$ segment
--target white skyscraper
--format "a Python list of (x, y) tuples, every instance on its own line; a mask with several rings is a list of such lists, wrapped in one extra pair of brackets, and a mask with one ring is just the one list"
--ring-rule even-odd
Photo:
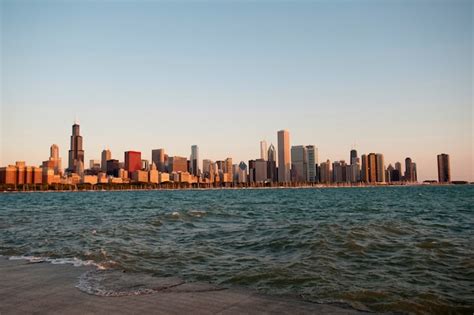
[(260, 141), (260, 158), (266, 161), (268, 160), (268, 156), (267, 143), (265, 140), (261, 140), (263, 141)]

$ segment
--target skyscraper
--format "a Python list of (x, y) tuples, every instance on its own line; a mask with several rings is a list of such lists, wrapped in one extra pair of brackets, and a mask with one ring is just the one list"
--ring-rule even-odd
[(78, 162), (82, 162), (82, 169), (84, 164), (84, 159), (83, 140), (81, 135), (80, 137), (80, 128), (79, 124), (75, 123), (72, 127), (72, 134), (70, 140), (69, 160), (68, 169), (69, 172), (77, 172)]
[(373, 183), (377, 182), (377, 155), (374, 153), (370, 153), (367, 158), (368, 162), (368, 177), (367, 182), (369, 183)]
[(269, 160), (268, 159), (267, 142), (265, 140), (261, 140), (263, 141), (260, 141), (260, 159), (263, 159), (265, 161)]
[(124, 169), (127, 170), (130, 177), (134, 171), (141, 170), (142, 165), (141, 156), (141, 152), (133, 151), (126, 151), (125, 154), (124, 160), (125, 162)]
[(160, 172), (165, 172), (166, 170), (165, 155), (165, 151), (162, 147), (161, 149), (158, 149), (152, 150), (152, 162), (157, 166), (157, 170)]
[(438, 182), (441, 183), (447, 183), (451, 182), (450, 168), (450, 164), (449, 155), (444, 153), (437, 155), (438, 175)]
[(275, 148), (272, 143), (270, 145), (267, 152), (267, 159), (268, 157), (267, 166), (267, 173), (268, 179), (272, 181), (272, 182), (276, 182), (278, 181), (278, 177), (276, 165), (276, 152)]
[(359, 181), (361, 176), (360, 164), (360, 160), (357, 155), (357, 151), (353, 148), (350, 152), (350, 167), (348, 167), (348, 172), (347, 181), (350, 182), (354, 183)]
[(385, 182), (385, 172), (384, 159), (383, 154), (377, 153), (371, 153), (368, 155), (362, 155), (362, 160), (361, 181), (368, 183), (374, 183), (378, 182), (380, 183)]
[(403, 173), (402, 172), (402, 168), (401, 163), (397, 161), (395, 164), (395, 170), (397, 170), (399, 174), (400, 180)]
[(59, 148), (57, 144), (53, 144), (50, 148), (50, 156), (49, 160), (50, 162), (51, 160), (54, 171), (54, 174), (57, 175), (62, 173), (61, 159), (59, 156)]
[(405, 175), (404, 180), (408, 182), (416, 182), (417, 180), (416, 167), (416, 163), (412, 162), (411, 158), (409, 157), (408, 156), (405, 160)]
[(103, 172), (107, 172), (107, 161), (111, 159), (112, 159), (111, 151), (108, 149), (104, 149), (101, 154), (101, 169)]
[(379, 153), (377, 153), (376, 156), (376, 181), (379, 182), (385, 182), (385, 173), (384, 158), (383, 154)]
[(198, 176), (200, 172), (199, 165), (199, 149), (197, 145), (192, 145), (191, 147), (190, 166), (191, 172), (193, 175)]
[(322, 162), (320, 165), (320, 182), (326, 184), (332, 183), (331, 182), (332, 178), (331, 169), (331, 164), (329, 158), (326, 162)]
[(290, 158), (290, 136), (288, 130), (279, 130), (278, 133), (278, 182), (290, 182), (290, 169), (291, 165)]
[(291, 146), (291, 167), (292, 181), (297, 182), (306, 182), (308, 170), (307, 169), (308, 164), (307, 163), (307, 154), (306, 147), (301, 145), (296, 146)]
[(357, 151), (354, 149), (353, 148), (350, 152), (350, 164), (353, 165), (358, 163)]
[(245, 164), (246, 163), (242, 161), (239, 163), (237, 177), (237, 182), (240, 183), (246, 183), (247, 181), (247, 165)]
[(317, 180), (316, 166), (318, 163), (318, 149), (313, 145), (307, 145), (306, 147), (307, 159), (306, 157), (307, 163), (307, 172), (306, 181), (311, 182), (316, 182)]
[(267, 162), (263, 159), (258, 159), (256, 160), (255, 161), (255, 182), (265, 182), (267, 179)]
[(361, 171), (360, 178), (362, 182), (369, 182), (369, 169), (368, 158), (366, 154), (363, 154), (361, 157)]
[(232, 162), (232, 158), (229, 157), (225, 159), (225, 163), (224, 165), (225, 169), (225, 173), (229, 174), (229, 177), (233, 179), (233, 173)]

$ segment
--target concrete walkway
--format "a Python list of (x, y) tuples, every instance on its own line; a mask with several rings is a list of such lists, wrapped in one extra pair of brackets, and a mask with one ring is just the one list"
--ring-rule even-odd
[(92, 268), (86, 267), (75, 267), (71, 265), (55, 265), (48, 263), (29, 263), (25, 261), (10, 261), (4, 257), (0, 257), (0, 315), (15, 314), (164, 314), (303, 314), (360, 314), (361, 312), (332, 305), (322, 305), (294, 299), (270, 296), (259, 294), (253, 291), (237, 289), (205, 290), (206, 284), (184, 284), (169, 288), (152, 294), (133, 296), (111, 297), (103, 297), (91, 295), (82, 292), (75, 287), (80, 275)]

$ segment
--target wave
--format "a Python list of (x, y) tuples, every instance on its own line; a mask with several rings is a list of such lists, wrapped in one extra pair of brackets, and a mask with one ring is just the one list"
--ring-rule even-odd
[(155, 277), (149, 274), (129, 273), (118, 270), (93, 270), (85, 273), (80, 276), (78, 284), (76, 286), (79, 290), (88, 294), (92, 295), (108, 297), (131, 296), (151, 294), (178, 286), (186, 283), (180, 279), (172, 277), (164, 278)]
[(11, 260), (25, 260), (29, 263), (42, 263), (44, 262), (54, 264), (69, 264), (75, 267), (89, 266), (93, 266), (100, 270), (105, 270), (109, 269), (109, 266), (116, 264), (114, 261), (108, 261), (100, 263), (95, 262), (92, 260), (82, 260), (75, 257), (73, 258), (52, 258), (48, 257), (36, 256), (23, 255), (21, 256), (9, 256), (8, 259)]
[(193, 217), (197, 217), (199, 218), (204, 217), (207, 213), (206, 211), (194, 210), (190, 210), (189, 212), (188, 210), (188, 215)]

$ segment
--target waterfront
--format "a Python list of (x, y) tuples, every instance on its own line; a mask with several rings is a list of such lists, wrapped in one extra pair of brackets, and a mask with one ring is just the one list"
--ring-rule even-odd
[(344, 302), (361, 309), (423, 313), (472, 312), (474, 301), (471, 295), (474, 282), (474, 256), (472, 228), (474, 221), (473, 186), (415, 186), (411, 187), (388, 187), (304, 189), (146, 191), (6, 194), (0, 194), (0, 255), (49, 257), (57, 263), (67, 258), (71, 261), (90, 261), (106, 270), (84, 276), (81, 289), (99, 295), (97, 277), (108, 278), (106, 289), (109, 294), (124, 292), (132, 294), (137, 290), (136, 279), (140, 279), (140, 290), (146, 290), (150, 276), (177, 277), (186, 281), (203, 281), (223, 286), (240, 286), (275, 295), (295, 295), (307, 300), (325, 303)]

